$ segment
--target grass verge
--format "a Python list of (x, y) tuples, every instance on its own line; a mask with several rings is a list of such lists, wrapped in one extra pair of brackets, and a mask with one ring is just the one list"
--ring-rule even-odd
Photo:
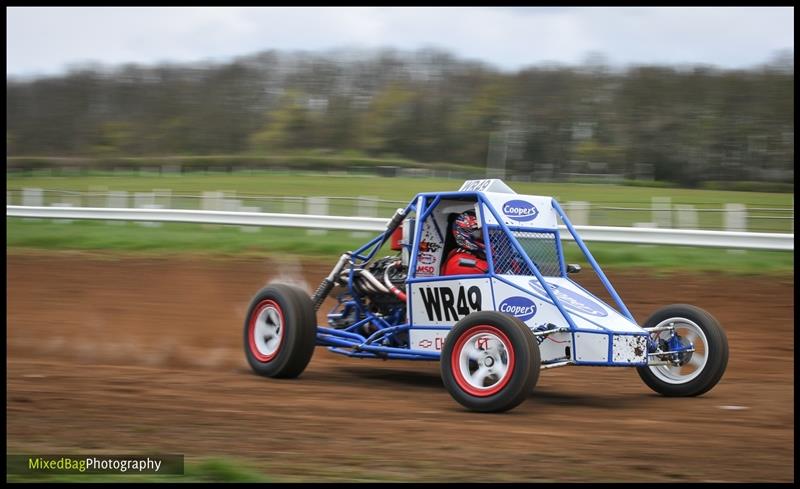
[[(31, 176), (7, 175), (7, 189), (12, 190), (27, 187), (83, 191), (100, 187), (110, 190), (145, 191), (161, 188), (170, 188), (174, 191), (198, 192), (230, 189), (242, 194), (285, 196), (334, 196), (351, 197), (367, 193), (378, 196), (382, 199), (408, 201), (418, 192), (457, 190), (462, 185), (460, 180), (440, 178), (393, 178), (350, 175), (333, 171), (301, 174), (286, 174), (255, 170), (229, 173), (160, 174), (156, 173), (107, 173), (67, 176), (61, 176), (45, 173)], [(561, 202), (572, 200), (618, 203), (650, 203), (652, 196), (671, 197), (674, 204), (712, 204), (733, 203), (758, 204), (768, 206), (793, 206), (793, 193), (781, 193), (628, 186), (622, 185), (535, 182), (507, 182), (517, 193), (554, 196)]]
[[(347, 197), (352, 199), (334, 199), (329, 202), (331, 214), (358, 215), (353, 196), (373, 196), (385, 201), (398, 201), (379, 205), (377, 211), (380, 216), (389, 218), (396, 207), (408, 202), (416, 193), (459, 189), (461, 180), (438, 178), (390, 178), (370, 176), (358, 176), (337, 171), (298, 174), (260, 171), (224, 173), (161, 174), (150, 172), (92, 173), (85, 175), (34, 174), (30, 176), (7, 174), (8, 197), (11, 204), (22, 205), (21, 188), (40, 188), (46, 190), (44, 205), (60, 202), (80, 206), (107, 206), (107, 196), (81, 198), (67, 192), (88, 192), (127, 191), (130, 199), (133, 192), (151, 192), (155, 189), (170, 189), (172, 196), (168, 206), (175, 208), (198, 208), (202, 202), (196, 197), (206, 191), (223, 191), (227, 197), (241, 200), (243, 205), (258, 207), (263, 212), (302, 212), (302, 202), (286, 203), (283, 198), (315, 196)], [(508, 182), (519, 194), (552, 195), (563, 204), (572, 201), (582, 201), (591, 203), (588, 220), (591, 225), (628, 226), (638, 222), (651, 222), (669, 217), (675, 222), (681, 217), (677, 212), (653, 214), (652, 197), (669, 197), (671, 205), (692, 205), (696, 210), (696, 225), (702, 229), (723, 229), (725, 224), (722, 209), (726, 203), (739, 203), (747, 206), (747, 230), (769, 232), (790, 232), (793, 228), (793, 194), (628, 186), (596, 184)], [(269, 196), (275, 199), (259, 199), (252, 196)]]
[[(192, 253), (226, 257), (290, 255), (300, 257), (333, 261), (345, 251), (355, 249), (376, 234), (369, 233), (354, 236), (350, 231), (330, 231), (322, 235), (311, 235), (304, 229), (280, 228), (263, 228), (253, 232), (245, 232), (235, 226), (164, 223), (158, 227), (145, 227), (141, 224), (123, 222), (110, 224), (103, 221), (77, 221), (62, 223), (51, 220), (27, 220), (20, 218), (9, 218), (6, 223), (8, 252), (17, 249), (108, 251), (130, 254), (158, 256)], [(747, 250), (727, 250), (714, 248), (644, 245), (630, 245), (588, 242), (590, 251), (603, 268), (644, 268), (667, 271), (718, 272), (736, 274), (777, 274), (794, 273), (794, 252)], [(575, 243), (565, 242), (566, 261), (588, 267)], [(386, 245), (382, 254), (394, 254)]]

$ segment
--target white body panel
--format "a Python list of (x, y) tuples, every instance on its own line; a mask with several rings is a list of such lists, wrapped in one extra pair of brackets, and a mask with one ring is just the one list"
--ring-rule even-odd
[[(641, 333), (643, 329), (595, 297), (567, 278), (559, 277), (545, 277), (546, 282), (551, 285), (551, 289), (578, 327), (590, 329), (605, 329), (619, 333)], [(548, 296), (535, 277), (503, 275), (502, 278), (522, 288), (552, 304)], [(566, 322), (559, 314), (560, 320), (559, 326)]]
[(415, 269), (415, 277), (435, 277), (440, 275), (440, 271), (446, 256), (444, 256), (444, 246), (447, 238), (448, 218), (449, 214), (459, 214), (467, 210), (477, 210), (477, 204), (443, 199), (435, 209), (425, 220), (421, 226), (421, 234)]
[[(415, 273), (417, 277), (429, 277), (438, 276), (442, 264), (443, 256), (444, 237), (439, 234), (442, 227), (441, 223), (436, 222), (436, 213), (434, 213), (422, 223), (420, 240), (415, 269)], [(446, 226), (446, 220), (443, 225)], [(438, 223), (439, 229), (436, 228)]]
[(613, 340), (613, 356), (612, 360), (616, 363), (645, 363), (647, 354), (647, 336), (619, 335), (614, 335)]
[[(523, 321), (530, 329), (534, 330), (539, 327), (546, 328), (548, 324), (553, 324), (559, 327), (568, 325), (556, 307), (551, 303), (532, 296), (500, 280), (493, 279), (492, 284), (497, 306), (496, 311), (512, 315)], [(565, 347), (572, 349), (572, 335), (568, 333), (557, 333), (538, 338), (542, 361), (545, 362), (565, 357)]]
[(411, 321), (414, 327), (435, 326), (452, 326), (461, 319), (473, 312), (484, 310), (494, 310), (494, 303), (489, 278), (477, 278), (473, 279), (440, 280), (422, 283), (412, 283), (410, 296), (411, 302)]
[[(535, 332), (555, 326), (568, 328), (569, 324), (558, 309), (543, 292), (541, 287), (532, 287), (531, 280), (538, 284), (536, 277), (503, 275), (493, 278), (450, 280), (411, 284), (412, 322), (415, 326), (410, 332), (411, 349), (441, 351), (448, 329), (428, 329), (424, 327), (450, 327), (470, 313), (479, 310), (492, 310), (517, 317)], [(556, 286), (553, 290), (579, 331), (575, 332), (563, 332), (537, 337), (542, 363), (561, 361), (567, 357), (577, 362), (627, 364), (642, 364), (646, 362), (646, 332), (568, 279), (549, 277), (547, 283)]]
[(606, 334), (583, 333), (579, 332), (574, 334), (576, 347), (574, 357), (576, 361), (587, 362), (608, 362), (608, 348), (609, 336)]
[[(545, 277), (546, 284), (576, 328), (572, 327), (535, 276), (497, 275), (487, 277), (409, 283), (410, 348), (416, 350), (440, 351), (450, 328), (470, 313), (480, 310), (491, 310), (517, 317), (536, 333), (547, 329), (567, 328), (571, 331), (536, 336), (543, 363), (562, 361), (566, 358), (578, 363), (629, 365), (645, 364), (647, 360), (647, 332), (611, 307), (566, 277)], [(558, 220), (551, 197), (514, 194), (512, 190), (497, 180), (466, 181), (460, 190), (482, 192), (503, 223), (509, 227), (556, 230)], [(420, 239), (426, 243), (445, 244), (441, 231), (446, 230), (448, 213), (464, 211), (472, 205), (456, 199), (450, 200), (443, 199), (439, 205), (443, 208), (435, 210), (422, 226)], [(483, 206), (484, 220), (480, 226), (499, 224), (488, 207)], [(443, 257), (439, 254), (434, 260), (439, 267)], [(421, 270), (435, 277), (439, 271)], [(426, 276), (417, 268), (416, 277)], [(422, 261), (431, 261), (426, 254)], [(420, 254), (430, 252), (421, 248)]]
[(445, 339), (450, 330), (413, 329), (410, 332), (410, 343), (411, 349), (437, 351), (441, 351), (443, 347)]
[(480, 180), (466, 180), (459, 189), (459, 191), (490, 192), (501, 193), (516, 194), (516, 192), (505, 184), (502, 180), (496, 179), (484, 179)]

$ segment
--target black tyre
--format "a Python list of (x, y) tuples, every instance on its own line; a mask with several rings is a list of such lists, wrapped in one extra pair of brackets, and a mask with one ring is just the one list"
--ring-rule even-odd
[(517, 406), (530, 394), (538, 379), (541, 360), (538, 345), (530, 329), (517, 318), (493, 311), (481, 311), (469, 315), (457, 323), (446, 337), (441, 356), (441, 373), (444, 385), (455, 400), (470, 410), (482, 412), (499, 412), (509, 410)]
[(244, 324), (244, 347), (247, 360), (254, 372), (263, 376), (278, 378), (294, 378), (301, 374), (308, 364), (313, 354), (316, 343), (316, 315), (310, 298), (303, 290), (293, 286), (282, 284), (274, 284), (260, 290), (251, 301)]
[[(646, 385), (661, 395), (674, 397), (697, 396), (710, 390), (720, 381), (726, 369), (729, 353), (727, 338), (720, 324), (711, 314), (695, 306), (683, 304), (674, 304), (659, 309), (649, 317), (644, 326), (648, 328), (673, 324), (681, 348), (691, 343), (695, 352), (665, 356), (661, 359), (650, 357), (651, 361), (668, 360), (668, 365), (655, 365), (637, 368), (638, 373)], [(662, 350), (669, 350), (670, 331), (652, 332), (652, 337), (662, 345)]]

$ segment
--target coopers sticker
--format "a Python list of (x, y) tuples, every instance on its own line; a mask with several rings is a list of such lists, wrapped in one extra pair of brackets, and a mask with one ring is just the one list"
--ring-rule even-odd
[(522, 200), (511, 200), (502, 205), (502, 212), (508, 217), (513, 220), (521, 222), (528, 222), (533, 220), (538, 216), (539, 212), (533, 204)]
[(535, 303), (529, 299), (524, 297), (509, 297), (499, 304), (499, 311), (513, 316), (523, 321), (526, 321), (531, 318), (536, 314), (537, 310)]
[[(547, 283), (556, 297), (565, 308), (579, 313), (583, 313), (598, 317), (605, 317), (609, 314), (601, 305), (589, 298), (567, 289), (561, 288), (554, 284)], [(547, 296), (544, 290), (540, 285), (537, 280), (532, 280), (528, 282), (536, 291)]]

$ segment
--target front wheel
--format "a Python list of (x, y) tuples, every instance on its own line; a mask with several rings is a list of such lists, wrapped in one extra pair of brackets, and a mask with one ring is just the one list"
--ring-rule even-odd
[(711, 314), (697, 307), (684, 304), (676, 304), (661, 308), (651, 315), (645, 323), (644, 328), (666, 329), (651, 333), (651, 342), (661, 351), (680, 352), (667, 355), (652, 355), (648, 357), (651, 362), (659, 364), (636, 368), (644, 383), (656, 392), (666, 396), (679, 397), (698, 396), (708, 391), (716, 385), (722, 377), (727, 365), (729, 352), (727, 338), (720, 324)]
[(517, 318), (493, 311), (483, 311), (471, 314), (459, 321), (447, 335), (441, 356), (441, 373), (444, 385), (455, 400), (469, 409), (481, 412), (498, 412), (512, 409), (524, 401), (534, 387), (538, 379), (541, 360), (538, 346), (530, 329)]
[(310, 298), (303, 290), (296, 287), (282, 284), (274, 284), (260, 290), (251, 301), (244, 324), (244, 347), (247, 360), (253, 371), (262, 376), (281, 378), (291, 378), (299, 376), (309, 363), (316, 345), (316, 315)]

